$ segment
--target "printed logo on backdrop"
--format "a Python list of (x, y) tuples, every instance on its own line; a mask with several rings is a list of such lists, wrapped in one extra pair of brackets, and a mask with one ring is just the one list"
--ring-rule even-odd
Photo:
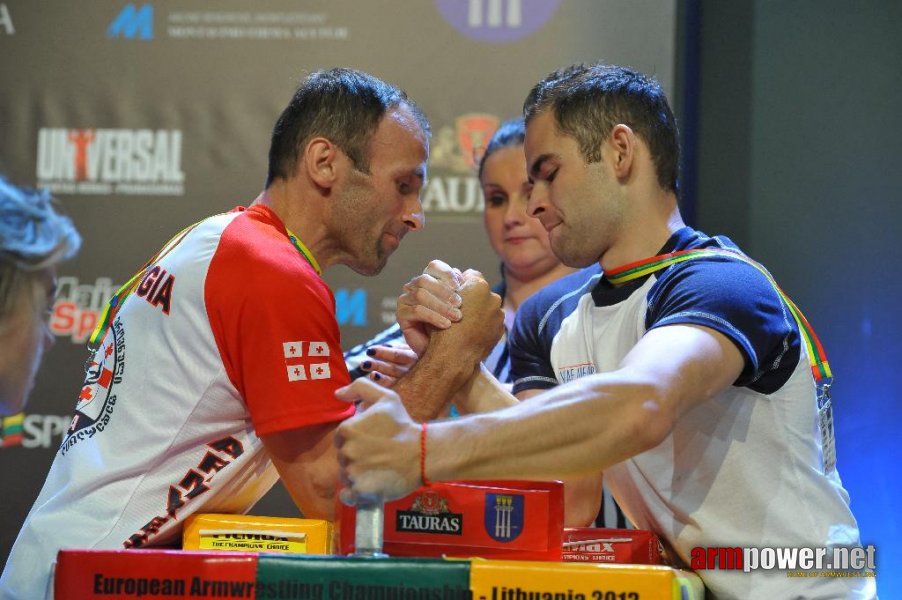
[(558, 9), (561, 0), (435, 0), (436, 6), (446, 21), (464, 36), (480, 41), (492, 43), (506, 43), (520, 39), (542, 28)]
[(92, 284), (82, 284), (76, 276), (61, 276), (58, 281), (58, 293), (52, 309), (48, 327), (55, 336), (69, 338), (73, 344), (83, 344), (92, 333), (106, 304), (120, 286), (113, 284), (111, 279), (104, 277), (99, 278)]
[(107, 37), (114, 38), (122, 37), (128, 39), (150, 40), (154, 38), (153, 26), (154, 18), (154, 7), (150, 4), (144, 4), (139, 7), (135, 4), (127, 4), (123, 8), (109, 25), (107, 29)]
[(114, 391), (116, 384), (120, 383), (124, 372), (125, 344), (124, 328), (121, 319), (117, 318), (104, 337), (99, 348), (90, 360), (86, 368), (86, 378), (78, 398), (74, 416), (67, 431), (67, 435), (61, 447), (61, 454), (65, 455), (73, 446), (83, 439), (92, 437), (102, 432), (108, 424), (115, 407), (117, 397)]
[(276, 11), (269, 10), (215, 11), (176, 11), (168, 14), (166, 31), (169, 38), (207, 40), (241, 40), (245, 39), (291, 41), (336, 41), (343, 42), (350, 39), (350, 30), (346, 25), (333, 22), (333, 15), (324, 12)]
[(398, 297), (396, 292), (395, 295), (387, 296), (383, 296), (380, 305), (381, 310), (380, 313), (380, 320), (383, 325), (394, 325), (397, 321), (396, 313), (397, 307), (397, 303)]
[(54, 415), (28, 414), (20, 413), (0, 419), (0, 448), (6, 448), (17, 446), (30, 449), (37, 448), (47, 449), (58, 446), (66, 432), (72, 417), (68, 415)]
[(0, 3), (0, 32), (10, 35), (15, 35), (15, 29), (11, 15), (6, 4), (4, 3)]
[(335, 291), (336, 313), (336, 319), (339, 325), (343, 326), (348, 325), (354, 327), (365, 327), (367, 324), (367, 290), (363, 288), (359, 288), (352, 290), (341, 288)]
[(184, 194), (185, 175), (182, 169), (182, 130), (118, 129), (93, 129), (41, 128), (38, 133), (36, 174), (39, 186), (59, 194), (120, 195), (167, 195), (178, 196)]
[[(222, 40), (335, 41), (347, 41), (350, 37), (350, 30), (346, 25), (334, 22), (333, 15), (323, 12), (259, 10), (175, 10), (158, 16), (159, 22), (164, 24), (164, 29), (158, 29), (155, 33), (172, 39), (189, 39), (207, 41)], [(106, 32), (107, 37), (134, 40), (153, 40), (155, 34), (154, 27), (155, 13), (153, 4), (127, 3), (110, 23)]]
[(485, 501), (484, 526), (489, 536), (500, 542), (508, 542), (517, 538), (523, 530), (525, 496), (517, 494), (501, 494), (487, 493)]
[(447, 125), (436, 127), (431, 144), (429, 162), (429, 178), (421, 196), (421, 201), (428, 219), (466, 221), (481, 219), (484, 206), (484, 201), (477, 175), (478, 160), (501, 121), (497, 116), (485, 114), (465, 114), (457, 118), (453, 126)]

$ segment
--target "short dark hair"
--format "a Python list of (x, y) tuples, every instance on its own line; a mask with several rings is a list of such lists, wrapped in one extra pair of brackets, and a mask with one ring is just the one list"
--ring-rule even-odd
[(493, 134), (480, 159), (478, 171), (478, 178), (481, 179), (483, 172), (485, 163), (487, 158), (496, 151), (506, 147), (523, 145), (525, 141), (525, 123), (523, 117), (518, 117), (503, 122)]
[(424, 133), (430, 135), (428, 119), (404, 91), (368, 74), (348, 68), (336, 68), (312, 73), (301, 82), (288, 105), (277, 120), (272, 133), (266, 188), (279, 178), (285, 179), (293, 175), (300, 155), (306, 143), (315, 136), (322, 136), (336, 144), (350, 159), (357, 170), (369, 172), (368, 144), (386, 111), (403, 104), (409, 107)]
[(630, 68), (595, 64), (577, 64), (551, 73), (531, 90), (524, 104), (524, 116), (527, 123), (539, 114), (551, 107), (558, 130), (575, 138), (585, 159), (589, 162), (597, 162), (601, 158), (600, 147), (615, 125), (622, 123), (630, 127), (648, 146), (653, 160), (659, 185), (678, 194), (680, 150), (678, 128), (673, 114), (662, 89), (656, 80)]

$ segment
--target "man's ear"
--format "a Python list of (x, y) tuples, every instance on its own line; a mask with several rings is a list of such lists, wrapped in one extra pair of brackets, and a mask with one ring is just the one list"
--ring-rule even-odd
[(623, 179), (628, 177), (636, 159), (637, 145), (638, 139), (632, 129), (628, 126), (624, 124), (616, 124), (612, 130), (608, 138), (609, 148), (611, 152), (612, 162), (612, 167), (617, 178)]
[(334, 143), (324, 137), (316, 137), (309, 141), (301, 158), (302, 166), (311, 180), (319, 187), (329, 189), (334, 185), (338, 175), (339, 149)]

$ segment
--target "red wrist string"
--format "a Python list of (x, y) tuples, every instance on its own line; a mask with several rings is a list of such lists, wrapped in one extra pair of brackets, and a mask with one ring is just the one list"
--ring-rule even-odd
[(427, 478), (425, 472), (426, 446), (427, 432), (427, 422), (421, 422), (420, 443), (420, 474), (423, 487), (424, 486), (428, 486), (432, 484)]

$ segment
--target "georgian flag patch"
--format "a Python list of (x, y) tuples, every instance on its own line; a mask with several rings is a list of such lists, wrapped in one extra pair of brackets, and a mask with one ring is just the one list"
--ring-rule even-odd
[(301, 381), (323, 379), (329, 379), (331, 375), (328, 360), (330, 353), (329, 345), (322, 341), (290, 341), (282, 343), (288, 381)]

